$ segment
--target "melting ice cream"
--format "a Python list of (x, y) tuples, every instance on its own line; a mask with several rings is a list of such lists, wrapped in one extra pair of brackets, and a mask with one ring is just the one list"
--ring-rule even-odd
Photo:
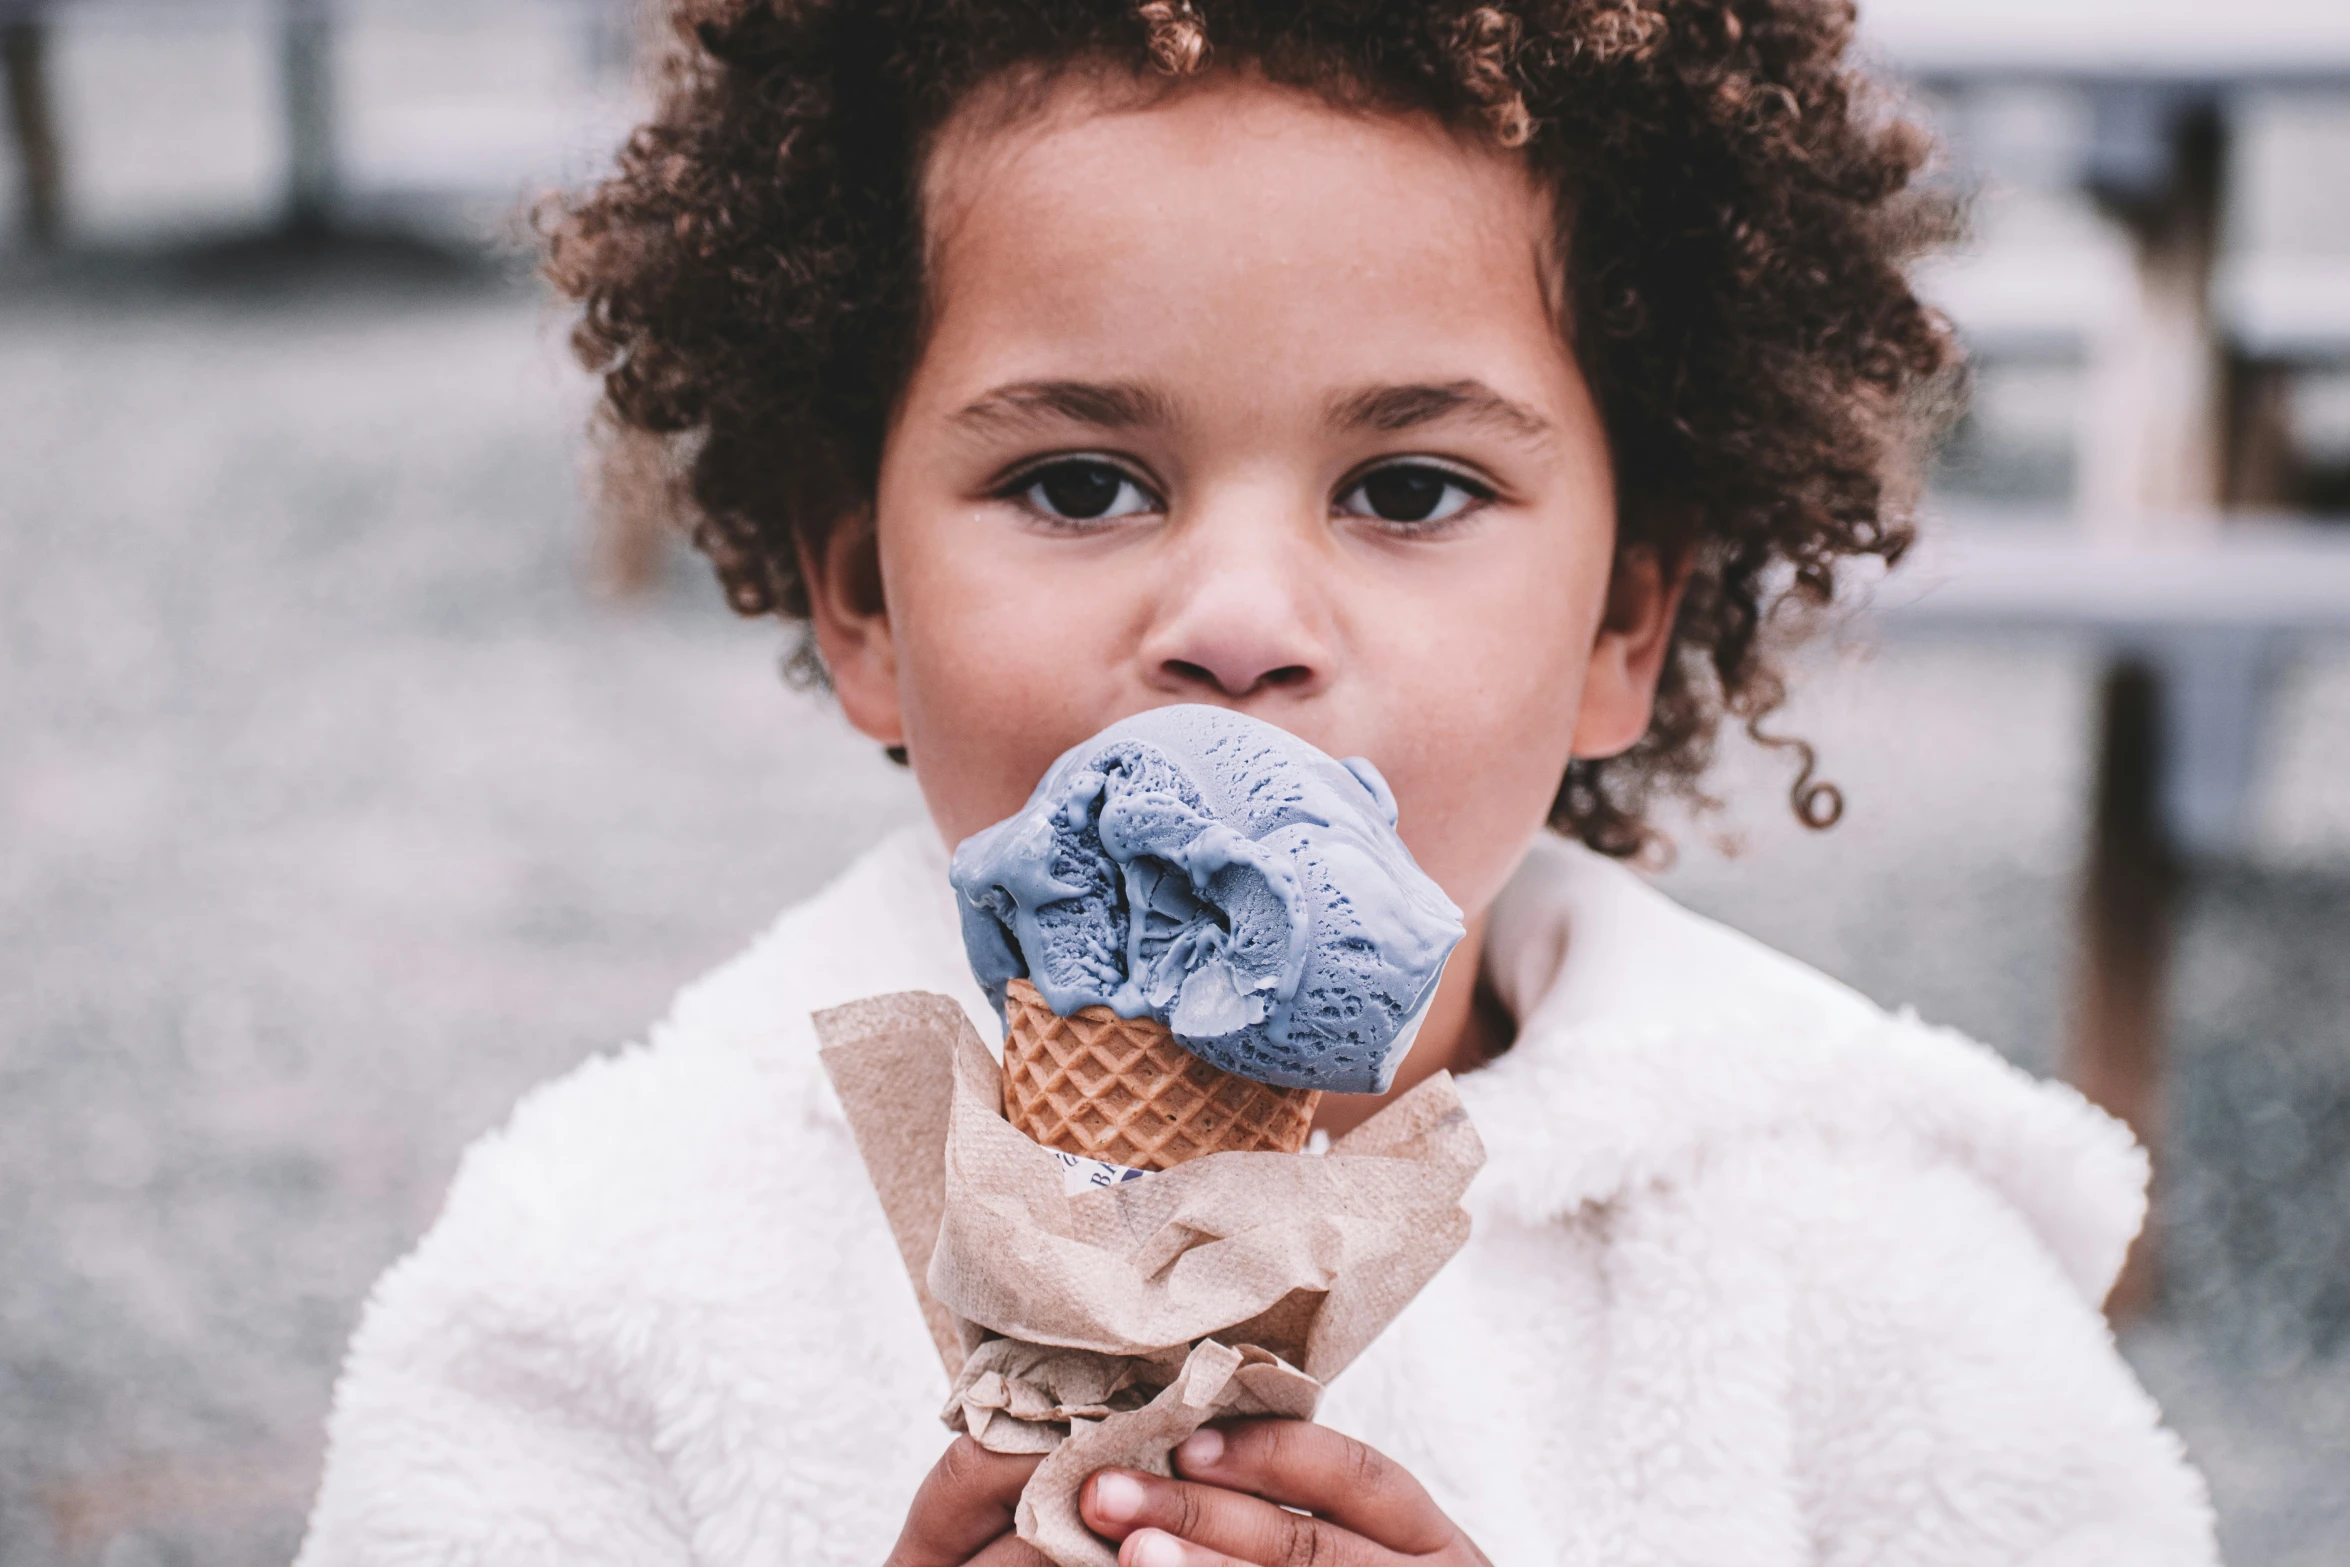
[(1359, 1093), (1385, 1091), (1410, 1044), (1448, 956), (1463, 934), (1459, 911), (1413, 860), (1397, 834), (1394, 795), (1368, 760), (1337, 761), (1281, 729), (1222, 708), (1188, 704), (1151, 710), (1113, 725), (1056, 760), (1019, 813), (965, 840), (951, 867), (970, 963), (1000, 1013), (1007, 981), (1025, 974), (1057, 1014), (1105, 1004), (1124, 1017), (1156, 1016), (1191, 1051), (1219, 1068), (1271, 1085)]

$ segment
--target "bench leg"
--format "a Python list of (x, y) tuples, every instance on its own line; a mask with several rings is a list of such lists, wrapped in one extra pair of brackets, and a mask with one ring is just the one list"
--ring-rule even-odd
[(22, 226), (31, 243), (43, 247), (54, 244), (60, 236), (63, 218), (62, 162), (46, 68), (46, 29), (39, 18), (27, 17), (0, 24), (0, 70), (4, 70), (12, 131), (21, 173)]
[(327, 0), (281, 0), (281, 75), (287, 159), (285, 225), (296, 236), (324, 235), (335, 221), (339, 186), (332, 51), (333, 33)]

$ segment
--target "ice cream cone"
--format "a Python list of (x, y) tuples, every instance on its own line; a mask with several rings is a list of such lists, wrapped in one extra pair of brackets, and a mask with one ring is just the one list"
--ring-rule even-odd
[(1003, 1082), (1006, 1119), (1033, 1141), (1065, 1152), (1141, 1170), (1160, 1170), (1209, 1153), (1228, 1151), (1298, 1152), (1307, 1141), (1320, 1090), (1271, 1087), (1218, 1069), (1186, 1051), (1164, 1025), (1149, 1017), (1123, 1019), (1105, 1006), (1089, 1006), (1066, 1018), (1055, 1014), (1027, 978), (1007, 982)]

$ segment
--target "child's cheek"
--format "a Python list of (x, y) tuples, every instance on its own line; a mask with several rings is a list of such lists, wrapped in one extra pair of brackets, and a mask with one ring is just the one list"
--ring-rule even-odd
[(1019, 562), (957, 547), (953, 538), (934, 538), (906, 555), (902, 572), (891, 582), (892, 616), (899, 630), (899, 683), (909, 751), (934, 819), (950, 843), (1010, 814), (1022, 804), (1040, 776), (1060, 753), (1136, 707), (1117, 645), (1121, 614), (1118, 604), (1086, 591), (1071, 573), (1018, 569)]
[(1495, 541), (1492, 558), (1441, 593), (1398, 594), (1382, 615), (1386, 635), (1360, 641), (1358, 668), (1383, 746), (1378, 759), (1399, 799), (1401, 833), (1421, 863), (1465, 911), (1477, 914), (1489, 904), (1547, 819), (1569, 762), (1591, 642), (1604, 602), (1604, 556), (1565, 535), (1564, 526), (1536, 529)]

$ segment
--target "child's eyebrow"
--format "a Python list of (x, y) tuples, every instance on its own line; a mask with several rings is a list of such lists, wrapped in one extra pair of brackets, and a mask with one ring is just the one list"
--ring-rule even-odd
[(1542, 441), (1553, 432), (1550, 423), (1534, 411), (1501, 395), (1482, 381), (1468, 379), (1444, 383), (1414, 383), (1371, 387), (1335, 401), (1328, 416), (1335, 428), (1393, 433), (1454, 417), (1492, 425), (1528, 441)]
[(1110, 429), (1126, 429), (1175, 423), (1173, 407), (1162, 392), (1132, 383), (1095, 383), (1071, 381), (1033, 381), (997, 386), (953, 415), (954, 422), (981, 427), (1028, 424), (1044, 420), (1063, 420)]
[[(1175, 406), (1160, 390), (1134, 383), (1049, 380), (1010, 383), (993, 388), (952, 415), (955, 423), (981, 428), (1028, 425), (1046, 421), (1065, 421), (1116, 430), (1177, 424)], [(1413, 383), (1373, 386), (1335, 400), (1326, 418), (1335, 428), (1395, 433), (1452, 417), (1493, 425), (1520, 439), (1538, 443), (1553, 434), (1548, 420), (1474, 378), (1442, 383)]]

